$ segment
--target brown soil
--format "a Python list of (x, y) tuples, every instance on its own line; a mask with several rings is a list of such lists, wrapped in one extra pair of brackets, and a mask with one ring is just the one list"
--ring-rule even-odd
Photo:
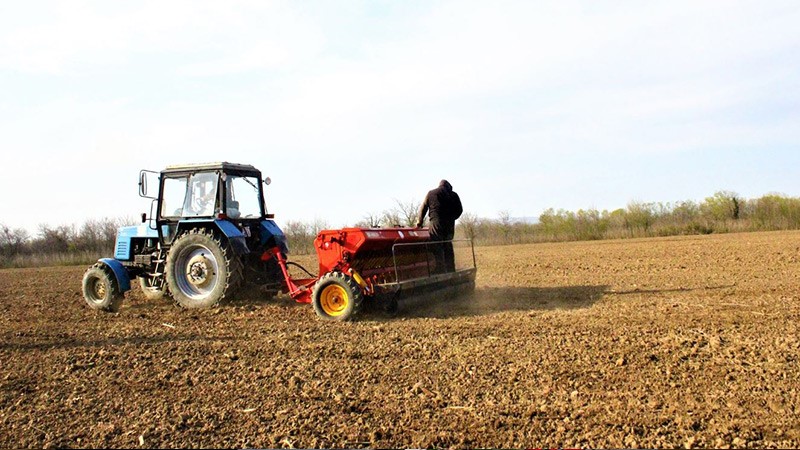
[(789, 232), (478, 248), (478, 286), (474, 298), (449, 300), (437, 306), (409, 305), (394, 319), (375, 313), (351, 324), (318, 321), (311, 308), (285, 300), (239, 301), (216, 310), (186, 311), (164, 302), (147, 302), (137, 290), (129, 293), (120, 314), (97, 313), (85, 305), (79, 289), (84, 267), (0, 270), (0, 447), (706, 447), (800, 447), (800, 385), (798, 321), (800, 317), (800, 232)]

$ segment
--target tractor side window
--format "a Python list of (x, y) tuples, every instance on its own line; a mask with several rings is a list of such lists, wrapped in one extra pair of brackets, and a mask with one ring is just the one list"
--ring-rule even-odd
[(182, 217), (187, 190), (188, 177), (182, 177), (180, 178), (165, 178), (163, 188), (163, 192), (161, 214), (162, 217)]
[(226, 203), (227, 205), (227, 216), (233, 219), (244, 218), (257, 218), (261, 217), (261, 210), (259, 193), (260, 179), (252, 177), (229, 176), (226, 181), (227, 195)]
[(217, 202), (217, 183), (219, 178), (216, 173), (200, 173), (192, 175), (189, 184), (189, 189), (186, 200), (183, 206), (184, 210), (183, 217), (198, 217), (211, 216), (214, 214)]

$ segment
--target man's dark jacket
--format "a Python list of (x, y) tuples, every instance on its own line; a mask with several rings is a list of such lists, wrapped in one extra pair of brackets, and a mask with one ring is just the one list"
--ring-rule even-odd
[(420, 209), (417, 227), (423, 226), (424, 217), (428, 212), (430, 221), (430, 233), (432, 239), (448, 240), (453, 238), (455, 226), (455, 222), (461, 215), (463, 211), (462, 205), (458, 194), (452, 190), (451, 184), (446, 180), (442, 180), (437, 188), (429, 191)]

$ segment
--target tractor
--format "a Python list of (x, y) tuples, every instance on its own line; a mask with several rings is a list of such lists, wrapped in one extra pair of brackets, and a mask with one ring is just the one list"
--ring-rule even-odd
[[(128, 291), (132, 280), (137, 278), (147, 299), (158, 299), (168, 295), (179, 305), (186, 308), (204, 308), (214, 306), (246, 283), (262, 286), (266, 291), (276, 293), (281, 287), (281, 272), (275, 260), (263, 261), (260, 257), (264, 250), (277, 248), (284, 254), (288, 253), (285, 235), (266, 211), (263, 184), (269, 184), (269, 177), (262, 180), (260, 171), (250, 165), (222, 163), (171, 166), (158, 173), (144, 170), (140, 172), (139, 195), (152, 200), (150, 218), (142, 214), (142, 225), (123, 227), (118, 231), (113, 258), (103, 258), (87, 271), (83, 280), (84, 297), (92, 308), (113, 312), (120, 308), (124, 292)], [(158, 195), (149, 195), (148, 180), (158, 175)]]
[[(168, 296), (183, 308), (207, 308), (216, 306), (244, 286), (258, 288), (268, 297), (284, 291), (299, 303), (312, 303), (315, 312), (324, 319), (344, 321), (355, 317), (367, 300), (380, 303), (386, 311), (396, 311), (398, 299), (440, 289), (473, 290), (476, 272), (474, 249), (471, 241), (467, 241), (469, 252), (460, 268), (446, 268), (437, 262), (448, 247), (450, 252), (455, 241), (431, 242), (428, 228), (347, 228), (320, 231), (314, 242), (319, 262), (319, 275), (315, 276), (287, 258), (289, 252), (286, 237), (265, 207), (264, 186), (271, 184), (269, 178), (262, 179), (260, 171), (250, 165), (220, 162), (216, 163), (171, 166), (160, 172), (141, 170), (139, 178), (139, 196), (152, 200), (150, 214), (142, 214), (141, 225), (124, 227), (118, 231), (113, 258), (103, 258), (87, 270), (83, 278), (83, 295), (90, 307), (109, 312), (118, 312), (133, 279), (137, 279), (146, 298), (154, 300)], [(308, 273), (309, 278), (293, 278), (288, 270), (292, 264)], [(158, 194), (150, 195), (147, 180), (158, 180)]]

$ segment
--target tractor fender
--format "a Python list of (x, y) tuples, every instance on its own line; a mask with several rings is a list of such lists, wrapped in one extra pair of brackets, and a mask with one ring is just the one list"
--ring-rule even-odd
[(104, 264), (111, 269), (117, 281), (120, 288), (120, 293), (128, 292), (131, 288), (129, 272), (127, 270), (120, 261), (112, 258), (103, 258), (98, 260), (99, 262)]
[(222, 234), (226, 237), (235, 253), (239, 255), (250, 253), (250, 251), (246, 243), (246, 236), (232, 223), (228, 221), (219, 219), (214, 221), (214, 222)]
[(263, 220), (261, 223), (261, 243), (264, 247), (272, 237), (276, 243), (274, 245), (278, 246), (283, 254), (288, 254), (289, 252), (287, 240), (285, 235), (275, 222), (272, 220)]
[(232, 223), (226, 220), (217, 219), (211, 220), (206, 219), (202, 220), (184, 220), (179, 222), (177, 236), (189, 230), (200, 227), (213, 229), (214, 227), (224, 236), (225, 240), (229, 243), (235, 254), (240, 255), (251, 253), (246, 243), (246, 236)]

